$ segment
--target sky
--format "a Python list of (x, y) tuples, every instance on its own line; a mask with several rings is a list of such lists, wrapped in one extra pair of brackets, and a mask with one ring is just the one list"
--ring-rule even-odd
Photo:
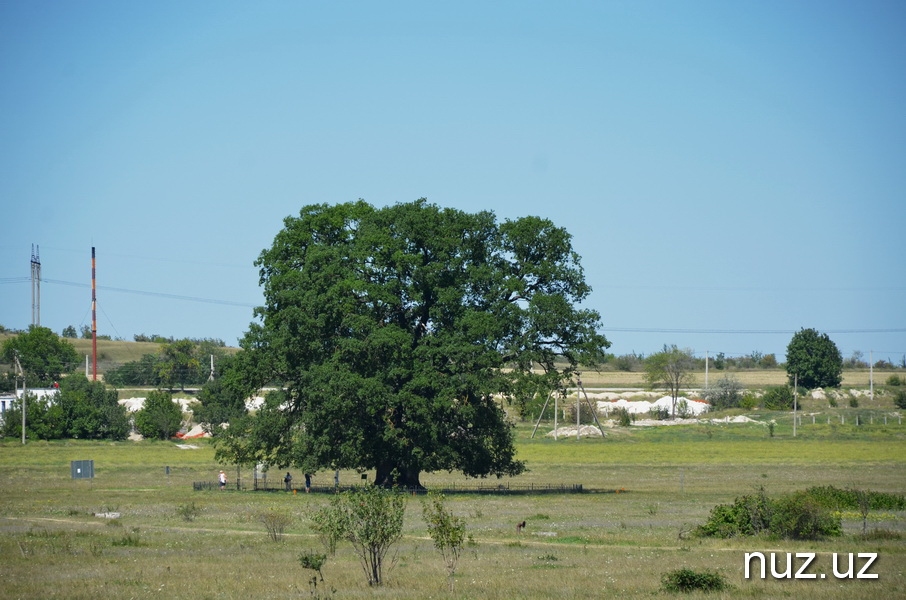
[(570, 232), (592, 291), (585, 305), (598, 311), (613, 354), (652, 354), (673, 343), (700, 356), (774, 354), (782, 361), (793, 333), (805, 327), (829, 334), (844, 356), (906, 361), (906, 3), (818, 0), (494, 2), (169, 2), (0, 0), (0, 326), (22, 330), (32, 323), (31, 257), (34, 246), (41, 266), (40, 325), (56, 330), (91, 325), (91, 250), (96, 252), (98, 334), (130, 340), (137, 334), (219, 339), (236, 346), (263, 300), (255, 261), (290, 217), (306, 205), (364, 200), (378, 207), (421, 199), (470, 212), (492, 210), (501, 221), (528, 215), (544, 216)]

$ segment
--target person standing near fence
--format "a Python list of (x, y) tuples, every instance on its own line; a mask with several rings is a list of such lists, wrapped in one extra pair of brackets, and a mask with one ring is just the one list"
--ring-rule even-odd
[(305, 475), (305, 485), (306, 493), (310, 493), (311, 485), (311, 474), (307, 473)]
[(293, 479), (291, 474), (288, 470), (284, 478), (285, 488), (286, 491), (291, 491), (292, 489), (292, 479)]
[(223, 470), (222, 469), (219, 473), (219, 487), (221, 491), (225, 490), (227, 479), (225, 474)]

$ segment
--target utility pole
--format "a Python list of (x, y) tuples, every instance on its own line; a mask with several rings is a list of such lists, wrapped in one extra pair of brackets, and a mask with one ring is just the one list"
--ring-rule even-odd
[(16, 351), (14, 357), (16, 368), (23, 381), (23, 386), (20, 405), (22, 413), (22, 444), (26, 445), (26, 410), (27, 386), (24, 371), (21, 366), (19, 358), (18, 351)]
[(874, 400), (873, 391), (873, 352), (871, 349), (870, 352), (869, 364), (870, 370), (870, 400)]
[(798, 384), (798, 374), (794, 374), (794, 396), (793, 419), (793, 437), (796, 437), (796, 430), (797, 426), (796, 422), (797, 414)]
[(706, 349), (705, 356), (705, 381), (704, 383), (706, 391), (708, 387), (709, 363), (709, 354), (707, 350)]

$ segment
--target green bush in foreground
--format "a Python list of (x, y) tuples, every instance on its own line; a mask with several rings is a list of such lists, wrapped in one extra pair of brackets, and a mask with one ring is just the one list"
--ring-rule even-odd
[(661, 580), (663, 589), (669, 592), (715, 591), (725, 590), (729, 586), (722, 575), (713, 571), (697, 571), (687, 568), (676, 569), (663, 575)]

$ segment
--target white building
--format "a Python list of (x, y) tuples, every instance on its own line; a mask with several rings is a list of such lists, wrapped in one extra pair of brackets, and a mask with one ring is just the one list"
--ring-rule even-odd
[[(13, 408), (14, 404), (22, 394), (22, 390), (16, 389), (15, 394), (7, 393), (0, 394), (0, 423), (4, 419), (5, 413), (9, 410)], [(31, 398), (43, 399), (48, 397), (52, 398), (59, 392), (59, 388), (37, 388), (26, 390), (30, 400)]]

